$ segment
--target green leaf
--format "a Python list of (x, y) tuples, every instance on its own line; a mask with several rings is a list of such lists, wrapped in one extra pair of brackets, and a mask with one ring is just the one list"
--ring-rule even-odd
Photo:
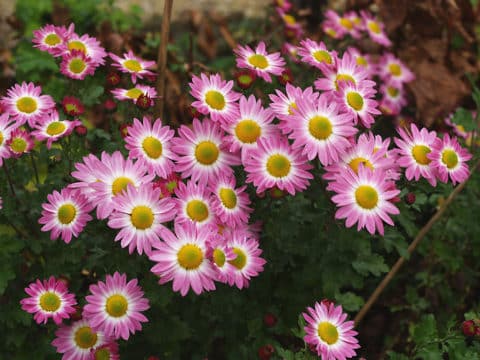
[(455, 113), (452, 119), (453, 123), (454, 123), (461, 126), (466, 130), (464, 131), (471, 131), (475, 130), (476, 126), (471, 111), (467, 110), (463, 108), (458, 108)]
[(347, 292), (343, 293), (339, 293), (335, 295), (335, 298), (338, 303), (341, 304), (345, 311), (358, 311), (364, 303), (364, 302), (363, 298), (351, 292)]
[(388, 271), (388, 266), (384, 263), (384, 259), (381, 255), (370, 253), (372, 254), (364, 254), (360, 255), (358, 259), (352, 262), (353, 268), (359, 273), (366, 276), (369, 272), (375, 276), (378, 276)]

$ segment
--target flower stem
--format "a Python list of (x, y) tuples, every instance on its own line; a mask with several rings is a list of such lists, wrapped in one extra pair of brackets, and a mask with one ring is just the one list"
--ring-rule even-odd
[(16, 193), (13, 184), (13, 182), (10, 175), (7, 164), (7, 163), (6, 159), (3, 164), (3, 168), (9, 184), (12, 194), (13, 195), (16, 200), (17, 198)]
[(40, 183), (38, 174), (37, 167), (35, 161), (34, 156), (32, 152), (30, 152), (30, 154), (32, 165), (34, 172), (37, 186)]

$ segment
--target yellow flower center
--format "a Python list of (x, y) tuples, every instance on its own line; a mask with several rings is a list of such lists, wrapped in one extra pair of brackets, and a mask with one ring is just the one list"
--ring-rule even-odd
[(93, 347), (97, 342), (97, 334), (94, 332), (92, 330), (89, 326), (84, 326), (77, 329), (74, 335), (74, 339), (77, 346), (78, 347), (82, 349), (88, 349)]
[(369, 21), (367, 25), (367, 26), (371, 32), (376, 33), (374, 34), (379, 34), (381, 31), (381, 29), (378, 23), (374, 21)]
[(4, 137), (2, 132), (0, 132), (0, 145), (2, 145), (4, 140)]
[(123, 62), (123, 66), (127, 69), (133, 72), (139, 72), (143, 70), (143, 68), (139, 61), (131, 59), (130, 59)]
[(331, 28), (329, 28), (325, 30), (325, 33), (331, 37), (335, 38), (337, 36), (337, 32), (333, 29)]
[(347, 18), (341, 18), (339, 21), (340, 25), (347, 29), (347, 30), (351, 30), (353, 27), (353, 23)]
[(348, 92), (346, 98), (347, 96), (347, 102), (350, 107), (357, 111), (358, 111), (362, 110), (364, 103), (363, 97), (357, 92)]
[(314, 137), (319, 140), (327, 140), (332, 133), (332, 125), (329, 119), (325, 117), (316, 115), (309, 120), (309, 124), (308, 126), (310, 134)]
[(350, 82), (354, 84), (356, 84), (355, 80), (351, 75), (345, 74), (338, 74), (335, 79), (335, 84), (337, 91), (339, 87), (339, 82), (341, 81)]
[(313, 51), (312, 55), (315, 60), (321, 63), (325, 63), (330, 64), (332, 63), (332, 58), (330, 54), (327, 51), (323, 50), (318, 50), (314, 52)]
[(261, 69), (264, 69), (268, 67), (269, 65), (267, 58), (265, 56), (258, 54), (254, 54), (248, 58), (248, 62), (254, 67)]
[(396, 88), (390, 86), (388, 87), (387, 88), (387, 93), (388, 93), (390, 97), (394, 98), (398, 96), (399, 94), (399, 90)]
[(143, 230), (150, 228), (152, 225), (154, 220), (154, 216), (153, 212), (151, 208), (147, 206), (140, 205), (133, 208), (131, 215), (131, 222), (134, 227), (138, 229)]
[(205, 101), (208, 105), (210, 107), (216, 110), (223, 110), (226, 104), (225, 98), (223, 94), (220, 92), (215, 90), (211, 90), (205, 93)]
[(216, 144), (210, 141), (202, 141), (196, 146), (195, 153), (196, 160), (200, 163), (204, 165), (211, 165), (216, 162), (219, 156), (219, 150)]
[(448, 169), (451, 169), (455, 167), (458, 163), (458, 157), (457, 153), (453, 150), (449, 149), (447, 149), (442, 152), (442, 156), (441, 158), (442, 162), (446, 165)]
[(235, 128), (235, 133), (237, 137), (241, 142), (250, 144), (255, 143), (261, 134), (261, 129), (257, 122), (249, 119), (240, 121)]
[(110, 360), (111, 358), (111, 354), (108, 348), (100, 348), (102, 349), (97, 349), (95, 352), (94, 359), (97, 360)]
[(356, 59), (356, 64), (362, 66), (366, 67), (368, 64), (367, 60), (362, 56), (358, 56)]
[(358, 205), (363, 208), (368, 210), (372, 209), (376, 207), (378, 202), (378, 193), (376, 189), (369, 185), (361, 185), (356, 189), (355, 194), (355, 198)]
[(17, 109), (21, 112), (29, 114), (35, 112), (37, 109), (37, 102), (34, 98), (26, 96), (21, 98), (17, 100), (16, 105)]
[(229, 209), (232, 209), (236, 207), (237, 201), (237, 197), (234, 191), (230, 188), (221, 188), (219, 192), (219, 196), (221, 200), (223, 205)]
[(68, 45), (68, 49), (71, 51), (74, 50), (78, 50), (84, 53), (85, 54), (87, 54), (87, 50), (86, 47), (81, 41), (73, 40), (74, 41), (69, 41)]
[(293, 25), (296, 24), (296, 20), (294, 16), (287, 14), (286, 13), (283, 17), (284, 21), (289, 25)]
[(126, 189), (128, 184), (130, 184), (134, 185), (133, 181), (130, 179), (126, 177), (119, 177), (115, 179), (112, 184), (112, 194), (115, 196), (119, 193)]
[(125, 94), (128, 98), (135, 99), (136, 99), (141, 95), (143, 94), (142, 90), (141, 90), (137, 88), (130, 88)]
[(240, 270), (244, 268), (247, 262), (247, 257), (244, 251), (239, 248), (235, 247), (233, 248), (233, 252), (237, 255), (235, 259), (228, 262)]
[(162, 154), (163, 146), (162, 148), (162, 143), (156, 138), (152, 136), (149, 136), (144, 139), (142, 143), (142, 147), (144, 151), (148, 156), (149, 157), (153, 159), (158, 159)]
[(82, 59), (78, 58), (75, 58), (71, 60), (69, 64), (69, 69), (72, 73), (77, 74), (81, 74), (85, 69), (87, 65), (86, 64)]
[(400, 76), (402, 72), (400, 65), (395, 63), (392, 63), (388, 65), (389, 72), (394, 76)]
[(26, 140), (21, 137), (16, 137), (11, 141), (10, 146), (11, 150), (18, 154), (23, 153), (25, 152), (28, 145), (26, 141)]
[(59, 36), (53, 33), (49, 34), (44, 38), (44, 43), (50, 46), (54, 46), (59, 44), (61, 41), (61, 40)]
[(339, 336), (337, 328), (332, 324), (328, 322), (323, 322), (319, 323), (317, 332), (319, 337), (325, 342), (329, 345), (335, 344), (338, 340)]
[(290, 173), (291, 163), (289, 159), (285, 156), (280, 154), (271, 155), (267, 161), (266, 167), (269, 174), (273, 176), (278, 178), (282, 178), (286, 176)]
[(60, 308), (61, 304), (61, 300), (59, 296), (56, 293), (52, 292), (47, 292), (42, 295), (41, 296), (39, 300), (40, 306), (44, 311), (50, 312), (54, 312), (58, 310)]
[(203, 260), (203, 253), (201, 249), (197, 245), (191, 244), (184, 244), (177, 254), (177, 259), (180, 266), (187, 270), (193, 270), (198, 268), (202, 264)]
[(358, 169), (360, 164), (362, 164), (366, 167), (371, 168), (369, 169), (374, 170), (374, 167), (370, 161), (366, 159), (361, 157), (359, 157), (352, 159), (348, 164), (353, 171), (358, 174)]
[(51, 136), (55, 136), (61, 134), (65, 131), (66, 127), (63, 122), (58, 121), (54, 121), (47, 126), (46, 133)]
[(428, 146), (424, 145), (415, 145), (411, 150), (413, 158), (414, 158), (416, 162), (422, 165), (428, 165), (431, 161), (427, 156), (431, 151), (431, 150)]
[(207, 219), (209, 215), (209, 211), (207, 206), (203, 201), (199, 200), (190, 200), (187, 204), (186, 211), (191, 220), (199, 222), (201, 222)]
[(60, 206), (57, 212), (57, 215), (58, 219), (62, 224), (67, 225), (69, 224), (75, 219), (77, 211), (75, 206), (72, 204), (65, 204), (61, 206)]
[(125, 315), (128, 309), (128, 300), (123, 295), (119, 294), (114, 294), (109, 297), (106, 302), (105, 307), (106, 312), (111, 316), (116, 318), (121, 317)]
[(221, 268), (222, 267), (224, 266), (226, 258), (225, 255), (225, 253), (221, 250), (217, 248), (213, 251), (213, 260), (216, 265)]

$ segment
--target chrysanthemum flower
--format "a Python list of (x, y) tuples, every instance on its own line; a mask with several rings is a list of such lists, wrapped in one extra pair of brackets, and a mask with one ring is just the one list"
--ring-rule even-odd
[(467, 163), (473, 156), (465, 149), (460, 146), (456, 138), (452, 138), (446, 133), (443, 138), (444, 139), (436, 138), (433, 144), (431, 153), (427, 153), (427, 157), (432, 161), (431, 166), (435, 169), (439, 179), (445, 183), (446, 183), (450, 177), (453, 185), (465, 181), (468, 177), (470, 172)]
[(364, 30), (364, 24), (363, 24), (361, 16), (355, 11), (349, 11), (344, 14), (344, 18), (350, 20), (353, 25), (353, 27), (357, 29), (359, 31)]
[(237, 109), (236, 102), (240, 96), (240, 94), (231, 90), (234, 84), (232, 80), (228, 81), (223, 80), (219, 74), (215, 74), (207, 76), (203, 73), (199, 75), (201, 77), (192, 76), (192, 81), (189, 85), (191, 89), (190, 94), (197, 100), (192, 103), (192, 106), (198, 110), (202, 114), (207, 115), (209, 114), (211, 119), (216, 122), (226, 121), (233, 117)]
[(146, 85), (136, 84), (135, 87), (128, 89), (117, 88), (112, 90), (111, 91), (115, 98), (122, 101), (125, 100), (130, 100), (135, 104), (140, 95), (146, 95), (152, 99), (157, 97), (157, 93), (155, 88)]
[(52, 345), (56, 348), (58, 353), (63, 354), (62, 360), (91, 360), (91, 350), (110, 342), (111, 340), (99, 331), (93, 331), (86, 319), (82, 319), (67, 326), (62, 324), (55, 332), (56, 338), (52, 341)]
[(7, 145), (8, 140), (9, 141), (11, 133), (15, 130), (17, 126), (14, 122), (14, 120), (10, 118), (8, 113), (3, 113), (5, 114), (0, 115), (0, 168), (3, 164), (3, 159), (8, 159), (11, 155)]
[(206, 243), (207, 247), (206, 257), (209, 259), (216, 274), (215, 281), (226, 283), (234, 276), (235, 268), (230, 262), (234, 260), (237, 256), (229, 245), (228, 239), (220, 234), (214, 233), (216, 229), (212, 229), (212, 233)]
[(173, 172), (171, 172), (167, 177), (159, 179), (153, 183), (154, 188), (159, 188), (161, 192), (160, 197), (162, 198), (167, 197), (171, 197), (174, 193), (178, 187), (178, 186), (181, 181), (181, 179), (180, 174)]
[(93, 75), (95, 71), (95, 65), (90, 57), (86, 56), (83, 51), (77, 50), (73, 50), (68, 53), (64, 55), (62, 61), (60, 65), (60, 72), (66, 76), (73, 79), (78, 80), (82, 80), (88, 75)]
[(52, 276), (47, 280), (40, 281), (38, 278), (35, 282), (30, 284), (25, 290), (29, 297), (25, 298), (20, 301), (23, 310), (29, 313), (35, 314), (34, 319), (38, 324), (47, 323), (48, 319), (51, 317), (56, 324), (60, 324), (64, 319), (68, 319), (72, 313), (76, 311), (74, 307), (77, 303), (74, 294), (69, 293), (67, 288), (63, 282), (57, 280)]
[(97, 217), (100, 219), (105, 219), (111, 214), (114, 208), (113, 198), (126, 189), (128, 184), (130, 184), (136, 187), (150, 182), (154, 179), (154, 174), (146, 174), (146, 169), (142, 162), (134, 162), (130, 159), (125, 160), (122, 154), (118, 150), (111, 155), (103, 152), (101, 156), (101, 167), (97, 163), (93, 164), (96, 168), (95, 175), (98, 179), (89, 185), (95, 190), (91, 195), (90, 200), (97, 208)]
[(93, 220), (89, 213), (93, 208), (88, 199), (76, 190), (65, 188), (60, 191), (62, 192), (55, 191), (47, 196), (48, 203), (42, 203), (42, 216), (39, 220), (39, 223), (45, 225), (40, 229), (45, 232), (51, 231), (50, 237), (53, 241), (60, 236), (67, 244), (71, 241), (72, 237), (77, 237), (82, 231), (88, 221)]
[(191, 177), (192, 180), (203, 184), (207, 184), (221, 173), (228, 175), (233, 173), (231, 166), (240, 164), (238, 157), (228, 152), (223, 143), (223, 132), (219, 124), (212, 121), (207, 118), (202, 122), (197, 119), (193, 119), (193, 130), (183, 124), (179, 130), (180, 137), (172, 140), (172, 149), (177, 155), (175, 171), (182, 173), (182, 178), (186, 178)]
[(7, 91), (7, 95), (1, 99), (1, 104), (5, 107), (5, 111), (9, 113), (12, 118), (16, 121), (16, 125), (20, 126), (24, 124), (28, 121), (28, 123), (32, 128), (37, 121), (47, 114), (52, 109), (55, 107), (55, 103), (50, 95), (40, 95), (42, 90), (40, 86), (36, 86), (32, 83), (26, 83), (24, 82), (20, 85), (16, 84)]
[(35, 129), (31, 134), (39, 141), (47, 140), (47, 148), (50, 149), (53, 142), (55, 142), (61, 138), (70, 135), (75, 127), (81, 124), (81, 122), (77, 120), (73, 121), (64, 120), (60, 120), (58, 112), (55, 110), (36, 124)]
[(242, 89), (247, 89), (251, 87), (254, 82), (256, 78), (256, 75), (254, 71), (247, 69), (243, 69), (235, 72), (234, 77), (236, 80), (238, 86)]
[(358, 27), (351, 21), (350, 16), (342, 16), (338, 15), (335, 11), (331, 10), (327, 10), (325, 14), (325, 21), (329, 23), (334, 31), (335, 31), (338, 37), (342, 37), (347, 34), (348, 34), (354, 38), (360, 38), (360, 33)]
[(174, 135), (174, 131), (168, 126), (162, 126), (161, 119), (155, 119), (153, 126), (149, 118), (144, 117), (142, 122), (135, 118), (132, 125), (129, 127), (128, 134), (125, 138), (126, 145), (125, 146), (129, 151), (129, 158), (136, 159), (143, 161), (149, 172), (155, 174), (162, 178), (166, 178), (172, 172), (174, 165), (172, 160), (175, 159), (175, 155), (171, 150), (170, 142)]
[(376, 68), (369, 55), (366, 55), (360, 52), (357, 48), (353, 47), (350, 47), (346, 50), (355, 61), (357, 65), (366, 70), (368, 75), (368, 78), (371, 78), (374, 74), (376, 72)]
[(215, 290), (215, 285), (213, 279), (216, 278), (216, 273), (206, 255), (207, 248), (205, 243), (211, 236), (211, 229), (208, 227), (197, 228), (192, 222), (182, 223), (183, 224), (175, 223), (175, 234), (168, 230), (163, 233), (163, 238), (164, 242), (155, 244), (155, 246), (158, 250), (153, 251), (150, 259), (156, 263), (151, 269), (152, 272), (160, 277), (159, 283), (164, 284), (173, 280), (173, 291), (179, 291), (184, 297), (191, 288), (197, 295), (205, 291)]
[(410, 71), (406, 65), (392, 54), (390, 53), (385, 53), (380, 59), (377, 66), (379, 76), (388, 84), (397, 87), (401, 87), (405, 83), (413, 81), (415, 78), (414, 74)]
[(381, 171), (373, 171), (359, 163), (357, 173), (348, 168), (337, 177), (336, 181), (330, 184), (329, 188), (337, 193), (332, 199), (339, 209), (336, 211), (335, 218), (340, 219), (346, 219), (346, 227), (350, 227), (356, 223), (358, 231), (365, 227), (369, 233), (373, 235), (376, 231), (383, 236), (384, 230), (383, 222), (393, 226), (394, 224), (389, 214), (399, 214), (399, 210), (389, 201), (401, 192), (395, 188), (393, 183), (385, 180), (385, 174)]
[(394, 141), (398, 148), (397, 152), (398, 156), (397, 163), (402, 167), (406, 168), (405, 177), (409, 180), (415, 179), (417, 182), (422, 177), (426, 179), (432, 186), (436, 186), (436, 172), (431, 163), (432, 160), (427, 156), (433, 151), (433, 145), (437, 137), (435, 131), (430, 132), (425, 128), (423, 128), (419, 131), (416, 125), (412, 123), (410, 126), (410, 134), (400, 127), (396, 128), (401, 138), (394, 138)]
[(344, 37), (344, 33), (341, 33), (337, 32), (336, 28), (337, 28), (336, 24), (332, 21), (331, 20), (327, 20), (322, 22), (321, 26), (324, 33), (330, 37), (334, 39), (339, 39)]
[(198, 227), (208, 225), (215, 221), (215, 214), (212, 207), (211, 200), (211, 193), (204, 185), (198, 185), (193, 181), (188, 181), (187, 184), (179, 183), (177, 189), (175, 190), (177, 206), (177, 216), (175, 219), (175, 223), (191, 222), (195, 223)]
[(65, 113), (70, 116), (78, 116), (84, 113), (84, 106), (78, 98), (71, 96), (65, 96), (62, 101), (62, 106)]
[(377, 102), (373, 99), (375, 95), (376, 91), (373, 87), (367, 86), (363, 82), (359, 85), (355, 85), (349, 82), (345, 83), (341, 83), (339, 92), (336, 94), (335, 98), (340, 106), (340, 110), (348, 113), (352, 118), (355, 124), (360, 120), (363, 126), (369, 128), (375, 121), (372, 115), (377, 115), (381, 113), (377, 108)]
[[(464, 127), (463, 125), (453, 122), (453, 118), (454, 114), (452, 113), (451, 113), (444, 119), (444, 123), (450, 127), (455, 135), (464, 139), (468, 139), (469, 136), (472, 135), (472, 132), (467, 132)], [(476, 114), (472, 111), (472, 118), (475, 118)]]
[(262, 251), (259, 247), (258, 241), (243, 231), (233, 231), (228, 244), (236, 256), (233, 260), (229, 260), (229, 263), (234, 266), (234, 271), (228, 279), (229, 286), (235, 285), (240, 289), (248, 288), (250, 279), (257, 276), (263, 271), (263, 267), (266, 262), (263, 258), (260, 257)]
[(239, 45), (234, 51), (237, 56), (236, 63), (238, 68), (246, 68), (251, 69), (256, 72), (257, 75), (268, 82), (272, 81), (270, 74), (277, 76), (281, 74), (284, 68), (285, 62), (281, 57), (279, 52), (268, 54), (266, 51), (266, 45), (262, 40), (254, 50), (248, 46), (243, 47)]
[(285, 54), (289, 56), (290, 60), (291, 60), (296, 63), (300, 62), (299, 61), (298, 55), (299, 57), (299, 48), (296, 46), (288, 42), (284, 42), (284, 43), (281, 50), (282, 54)]
[(301, 149), (302, 153), (310, 160), (319, 157), (321, 164), (325, 166), (337, 161), (350, 145), (347, 137), (352, 136), (358, 131), (353, 125), (352, 117), (348, 114), (339, 112), (339, 107), (336, 103), (331, 101), (329, 94), (323, 94), (314, 102), (301, 99), (297, 101), (297, 108), (289, 118), (286, 127), (292, 130), (289, 136), (293, 140), (292, 149)]
[(140, 255), (144, 252), (148, 255), (151, 253), (152, 244), (161, 238), (161, 234), (165, 227), (162, 223), (173, 220), (175, 216), (175, 202), (169, 198), (160, 199), (160, 189), (154, 189), (151, 184), (145, 184), (136, 188), (131, 185), (127, 186), (126, 190), (114, 197), (113, 201), (114, 211), (110, 216), (108, 222), (109, 227), (115, 229), (121, 229), (115, 238), (115, 241), (121, 241), (122, 248), (128, 247), (130, 255), (136, 249)]
[(377, 19), (370, 13), (366, 11), (361, 11), (361, 16), (363, 20), (365, 29), (366, 29), (371, 39), (375, 42), (381, 45), (388, 47), (392, 45), (391, 41), (388, 38), (384, 30), (384, 24)]
[(120, 360), (118, 345), (115, 341), (111, 341), (111, 342), (90, 349), (90, 359), (88, 360)]
[(320, 69), (324, 66), (335, 66), (335, 62), (337, 58), (337, 55), (335, 51), (329, 51), (323, 42), (318, 43), (310, 39), (306, 39), (301, 41), (298, 49), (298, 53), (301, 57), (303, 62), (307, 63)]
[(57, 56), (68, 35), (67, 29), (64, 26), (60, 27), (49, 24), (37, 30), (33, 31), (33, 37), (32, 41), (35, 45), (34, 46), (42, 51), (46, 51), (52, 55)]
[(74, 182), (68, 185), (68, 188), (77, 189), (85, 196), (88, 198), (96, 191), (90, 186), (91, 183), (99, 181), (98, 177), (100, 173), (104, 173), (106, 171), (105, 166), (95, 155), (89, 154), (82, 159), (83, 162), (79, 162), (74, 164), (76, 170), (71, 173), (71, 176), (80, 181)]
[(9, 151), (11, 156), (17, 158), (21, 156), (26, 153), (28, 153), (33, 149), (34, 145), (33, 139), (29, 133), (25, 130), (17, 128), (10, 133), (10, 138), (6, 142), (6, 146)]
[(141, 79), (148, 75), (153, 75), (155, 74), (147, 69), (156, 66), (155, 61), (150, 61), (144, 60), (139, 57), (135, 56), (131, 49), (128, 53), (124, 53), (122, 57), (120, 57), (112, 53), (109, 53), (110, 58), (114, 61), (113, 66), (118, 69), (122, 72), (131, 74), (131, 79), (134, 84), (136, 83), (137, 79)]
[(82, 52), (85, 56), (89, 58), (93, 64), (94, 68), (105, 64), (105, 58), (107, 54), (104, 48), (100, 44), (100, 43), (96, 38), (85, 35), (80, 36), (74, 33), (73, 33), (62, 47), (63, 51), (62, 56), (64, 57), (76, 51)]
[(355, 349), (361, 348), (360, 347), (356, 338), (357, 332), (353, 330), (354, 325), (354, 321), (345, 321), (348, 315), (343, 312), (341, 305), (336, 306), (332, 303), (327, 303), (322, 301), (321, 303), (316, 302), (314, 308), (308, 307), (307, 312), (302, 314), (307, 323), (304, 329), (306, 333), (304, 339), (306, 343), (313, 346), (320, 357), (325, 360), (346, 359), (354, 357), (356, 353)]
[(257, 194), (275, 186), (282, 190), (287, 190), (292, 196), (298, 191), (304, 191), (309, 184), (309, 180), (313, 178), (312, 174), (308, 172), (312, 167), (307, 161), (307, 157), (301, 154), (301, 149), (292, 149), (289, 145), (287, 140), (278, 136), (274, 136), (269, 138), (259, 140), (257, 149), (249, 152), (244, 162), (245, 171), (247, 172), (247, 182), (252, 183), (257, 189)]
[(283, 22), (285, 27), (285, 34), (286, 32), (288, 38), (290, 39), (295, 38), (301, 38), (303, 34), (303, 30), (301, 25), (297, 20), (293, 14), (289, 13), (288, 13), (281, 8), (277, 7), (276, 10), (277, 14), (279, 15)]
[(253, 211), (249, 206), (250, 200), (246, 191), (246, 186), (236, 187), (235, 177), (231, 176), (227, 177), (221, 173), (218, 178), (213, 182), (208, 185), (212, 193), (212, 207), (215, 213), (220, 220), (230, 226), (234, 227), (244, 223), (248, 223), (249, 215)]
[(142, 328), (141, 322), (148, 322), (148, 320), (142, 312), (150, 308), (148, 299), (144, 297), (144, 293), (139, 285), (137, 279), (133, 279), (127, 282), (127, 275), (116, 272), (112, 275), (106, 275), (106, 282), (99, 281), (97, 284), (92, 284), (89, 288), (91, 295), (86, 296), (87, 303), (84, 307), (83, 311), (83, 315), (94, 331), (102, 331), (106, 336), (128, 340), (129, 336)]

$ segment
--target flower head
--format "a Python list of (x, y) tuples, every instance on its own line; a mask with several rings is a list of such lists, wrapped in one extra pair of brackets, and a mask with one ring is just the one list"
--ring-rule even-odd
[(61, 73), (70, 78), (77, 80), (83, 80), (88, 75), (93, 75), (95, 71), (95, 64), (90, 57), (86, 56), (84, 52), (79, 50), (73, 50), (68, 53), (64, 55), (61, 63), (60, 68)]
[(113, 66), (118, 69), (122, 72), (131, 74), (131, 79), (134, 84), (136, 83), (137, 79), (141, 79), (148, 75), (153, 75), (155, 74), (147, 69), (157, 66), (156, 65), (155, 61), (150, 61), (144, 60), (134, 55), (131, 49), (128, 53), (124, 53), (122, 57), (120, 57), (112, 53), (109, 54), (110, 58), (114, 61)]
[(7, 159), (11, 156), (7, 142), (9, 141), (11, 134), (17, 127), (13, 119), (11, 119), (8, 113), (0, 114), (0, 168), (3, 164), (3, 159)]
[(35, 129), (31, 134), (39, 141), (47, 140), (47, 148), (50, 149), (53, 142), (55, 142), (60, 139), (69, 135), (70, 135), (76, 126), (81, 124), (81, 122), (77, 120), (73, 121), (64, 120), (60, 120), (58, 112), (55, 110), (36, 124)]
[(362, 83), (359, 85), (355, 85), (349, 82), (340, 84), (340, 91), (334, 95), (340, 106), (341, 111), (348, 113), (352, 118), (355, 124), (360, 120), (363, 126), (369, 129), (375, 121), (373, 115), (377, 115), (381, 113), (377, 108), (377, 101), (373, 100), (376, 90), (373, 88)]
[(11, 156), (17, 158), (21, 156), (26, 153), (28, 153), (34, 148), (34, 143), (30, 133), (25, 130), (17, 128), (10, 133), (10, 138), (6, 142), (6, 146), (9, 151)]
[(410, 71), (406, 65), (392, 54), (390, 53), (385, 53), (381, 58), (377, 66), (379, 76), (388, 84), (397, 87), (401, 87), (405, 83), (413, 81), (415, 78), (414, 74)]
[(62, 101), (62, 106), (65, 113), (70, 116), (78, 116), (83, 114), (84, 112), (84, 106), (78, 98), (71, 96), (65, 96)]
[(32, 41), (35, 45), (34, 46), (42, 51), (46, 51), (54, 56), (58, 56), (62, 45), (64, 44), (69, 34), (66, 28), (53, 25), (49, 24), (37, 30), (33, 31), (33, 37)]
[(283, 71), (285, 63), (279, 52), (268, 54), (266, 51), (266, 45), (262, 40), (254, 50), (247, 45), (244, 47), (239, 45), (234, 51), (237, 56), (236, 63), (238, 68), (245, 68), (253, 70), (256, 74), (268, 82), (272, 81), (270, 74), (279, 76)]
[(377, 19), (370, 13), (366, 11), (361, 11), (361, 16), (363, 20), (364, 26), (372, 40), (377, 43), (384, 46), (389, 47), (393, 44), (391, 42), (388, 38), (384, 30), (384, 24)]
[(152, 99), (157, 97), (157, 93), (155, 88), (146, 85), (136, 84), (135, 87), (128, 89), (117, 88), (112, 90), (111, 91), (115, 98), (122, 101), (124, 100), (131, 101), (135, 103), (141, 95), (145, 95)]
[(185, 184), (180, 182), (175, 192), (177, 197), (176, 201), (177, 205), (177, 216), (175, 219), (175, 223), (185, 223), (183, 222), (193, 223), (198, 227), (202, 227), (211, 224), (216, 221), (215, 213), (212, 208), (211, 197), (210, 191), (204, 186), (196, 184), (194, 181), (189, 181)]
[(305, 39), (300, 42), (300, 46), (298, 49), (298, 53), (301, 57), (302, 61), (320, 69), (325, 66), (330, 67), (334, 67), (337, 56), (336, 52), (328, 50), (323, 42), (318, 43), (310, 39)]
[(95, 38), (85, 34), (85, 35), (80, 36), (74, 33), (72, 33), (68, 38), (68, 39), (62, 46), (62, 56), (65, 57), (74, 52), (77, 51), (82, 53), (91, 61), (94, 68), (105, 64), (105, 58), (107, 55), (104, 48), (101, 46), (99, 41)]

